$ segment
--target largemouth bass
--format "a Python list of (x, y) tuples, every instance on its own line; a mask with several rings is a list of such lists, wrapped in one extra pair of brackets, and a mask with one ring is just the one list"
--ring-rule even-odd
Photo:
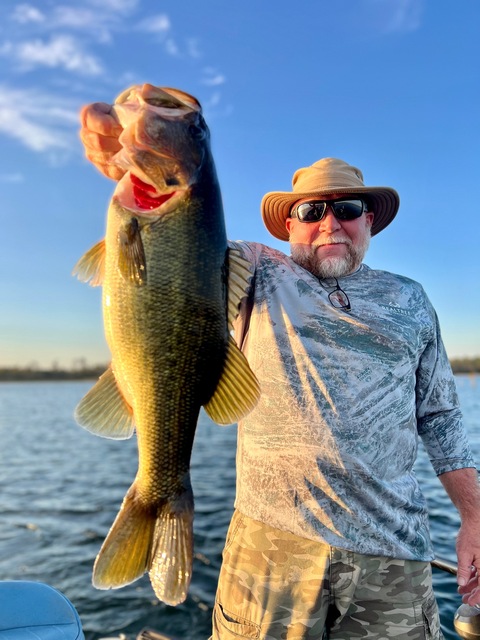
[(111, 366), (78, 405), (75, 415), (78, 423), (96, 434), (113, 438), (128, 438), (136, 428), (139, 458), (138, 472), (94, 564), (93, 585), (100, 589), (116, 588), (132, 582), (148, 571), (155, 594), (163, 602), (175, 605), (185, 600), (192, 571), (193, 541), (193, 497), (189, 471), (191, 451), (199, 412), (202, 405), (213, 420), (221, 424), (234, 423), (253, 408), (259, 396), (258, 383), (230, 334), (230, 323), (248, 286), (250, 272), (240, 256), (228, 251), (220, 192), (209, 142), (209, 132), (196, 99), (180, 91), (145, 85), (132, 87), (118, 97), (113, 108), (124, 129), (120, 137), (122, 148), (115, 160), (128, 171), (116, 187), (108, 212), (106, 236), (78, 261), (75, 269), (80, 279), (103, 286), (103, 309), (105, 333), (112, 357)]

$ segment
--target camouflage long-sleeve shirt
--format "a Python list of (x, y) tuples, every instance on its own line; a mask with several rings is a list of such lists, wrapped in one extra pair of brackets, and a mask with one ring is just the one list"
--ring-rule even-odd
[(442, 343), (435, 311), (421, 286), (410, 279), (362, 265), (354, 274), (338, 279), (351, 304), (351, 312), (334, 309), (318, 279), (278, 251), (257, 243), (233, 243), (255, 268), (251, 314), (244, 307), (236, 327), (236, 337), (261, 384), (262, 396), (255, 410), (239, 424), (236, 508), (250, 517), (295, 534), (360, 553), (421, 560), (433, 558), (426, 505), (413, 470), (420, 434), (437, 474), (465, 467), (475, 467), (462, 422), (453, 375)]

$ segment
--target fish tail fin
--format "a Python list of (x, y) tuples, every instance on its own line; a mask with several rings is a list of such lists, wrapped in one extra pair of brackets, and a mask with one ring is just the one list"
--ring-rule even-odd
[(93, 573), (93, 584), (96, 588), (103, 589), (117, 588), (132, 583), (148, 571), (152, 586), (158, 599), (173, 606), (185, 601), (192, 573), (193, 543), (193, 496), (191, 489), (187, 489), (182, 496), (175, 500), (167, 500), (158, 506), (146, 505), (139, 497), (134, 483), (125, 497), (119, 513), (95, 561)]

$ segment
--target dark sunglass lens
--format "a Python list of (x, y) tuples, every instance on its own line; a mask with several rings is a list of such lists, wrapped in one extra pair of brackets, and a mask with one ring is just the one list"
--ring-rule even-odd
[(297, 208), (297, 218), (302, 222), (315, 222), (321, 219), (322, 216), (325, 209), (325, 203), (302, 203)]
[(347, 200), (343, 201), (338, 201), (334, 202), (333, 206), (336, 217), (342, 220), (352, 220), (358, 218), (362, 215), (364, 208), (363, 202), (360, 200)]

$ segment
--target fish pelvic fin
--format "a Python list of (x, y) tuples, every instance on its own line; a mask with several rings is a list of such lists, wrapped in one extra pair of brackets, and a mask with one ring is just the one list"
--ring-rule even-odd
[(240, 303), (247, 295), (251, 285), (251, 281), (253, 277), (253, 269), (250, 263), (244, 258), (239, 250), (232, 247), (228, 248), (228, 302), (227, 309), (229, 326), (232, 327), (233, 323), (239, 314)]
[(77, 276), (80, 281), (89, 283), (92, 286), (100, 286), (103, 284), (105, 273), (105, 240), (103, 239), (96, 244), (83, 255), (74, 267), (72, 274)]
[(147, 505), (140, 499), (134, 483), (126, 495), (120, 511), (95, 561), (92, 584), (99, 589), (119, 588), (135, 581), (148, 571), (152, 586), (158, 599), (172, 606), (179, 604), (186, 599), (192, 571), (193, 547), (193, 495), (190, 489), (176, 500), (164, 502), (158, 507)]
[(133, 435), (134, 429), (133, 410), (124, 397), (118, 386), (112, 370), (110, 366), (92, 388), (77, 405), (74, 416), (77, 423), (92, 433), (103, 437), (115, 439), (128, 439)]
[(260, 386), (244, 355), (237, 346), (233, 338), (229, 336), (227, 355), (222, 374), (214, 394), (204, 408), (206, 412), (213, 421), (221, 425), (226, 425), (234, 423), (246, 416), (256, 405), (260, 396)]

